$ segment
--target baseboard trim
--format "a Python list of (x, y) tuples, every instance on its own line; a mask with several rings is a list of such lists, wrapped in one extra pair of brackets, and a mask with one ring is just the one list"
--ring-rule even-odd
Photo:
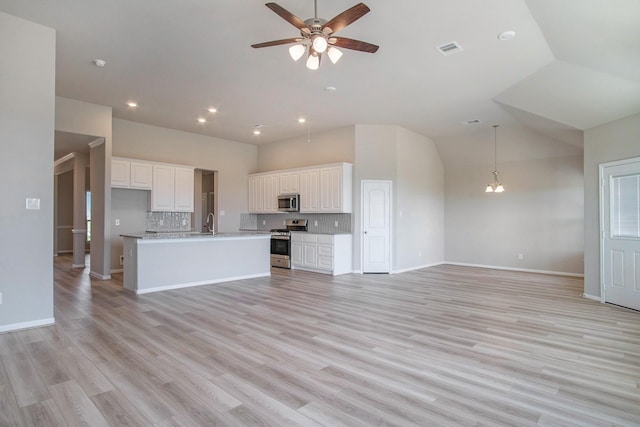
[(55, 325), (55, 318), (48, 318), (46, 319), (36, 320), (34, 321), (24, 322), (7, 325), (0, 325), (0, 333), (28, 329), (34, 328)]
[(110, 280), (112, 276), (108, 275), (102, 275), (98, 273), (91, 271), (89, 274), (90, 277), (100, 280)]
[(500, 266), (496, 266), (477, 264), (462, 263), (445, 261), (442, 264), (471, 267), (491, 269), (502, 270), (543, 274), (574, 277), (584, 278), (584, 274), (583, 274), (555, 271), (542, 270), (530, 269), (516, 268)]
[(584, 293), (583, 292), (582, 296), (587, 299), (599, 302), (602, 302), (600, 297), (598, 296), (588, 294)]
[(121, 268), (119, 269), (112, 269), (110, 270), (110, 274), (119, 273), (123, 273), (123, 269)]
[(412, 267), (404, 269), (397, 270), (393, 270), (389, 273), (391, 274), (398, 274), (417, 270), (427, 268), (433, 267), (445, 264), (447, 263), (443, 261), (439, 262)]
[(190, 287), (208, 285), (225, 282), (263, 277), (267, 277), (272, 274), (268, 272), (266, 273), (261, 273), (252, 275), (238, 276), (219, 279), (193, 282), (149, 288), (135, 291), (135, 294), (139, 295), (149, 293), (170, 290), (180, 289)]
[(87, 266), (84, 264), (72, 264), (72, 268), (84, 268)]

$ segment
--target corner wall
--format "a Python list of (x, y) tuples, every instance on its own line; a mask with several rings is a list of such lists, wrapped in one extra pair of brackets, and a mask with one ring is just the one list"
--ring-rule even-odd
[(356, 125), (355, 139), (353, 232), (354, 236), (354, 270), (360, 271), (362, 267), (361, 258), (361, 188), (360, 184), (362, 180), (392, 180), (392, 253), (391, 268), (392, 272), (406, 271), (444, 262), (444, 168), (438, 152), (432, 140), (428, 138), (397, 126), (377, 125)]
[(599, 165), (603, 163), (640, 156), (640, 113), (632, 116), (599, 126), (585, 131), (584, 148), (584, 268), (585, 275), (584, 288), (585, 295), (600, 298), (600, 241), (599, 188), (598, 184), (599, 176)]
[[(53, 189), (54, 175), (55, 51), (56, 35), (54, 30), (0, 12), (0, 133), (1, 148), (0, 171), (3, 184), (0, 188), (0, 228), (2, 235), (0, 242), (0, 290), (2, 297), (0, 308), (0, 332), (54, 323), (53, 296), (53, 222), (54, 210)], [(26, 210), (26, 198), (40, 199), (39, 210)]]
[[(498, 130), (498, 164), (499, 178), (505, 187), (505, 193), (485, 193), (484, 189), (493, 179), (492, 172), (494, 168), (493, 131), (488, 129), (473, 135), (443, 142), (449, 145), (451, 156), (446, 162), (445, 255), (447, 262), (474, 265), (579, 275), (583, 274), (583, 177), (581, 149), (523, 129), (502, 129)], [(454, 156), (455, 148), (466, 155)]]

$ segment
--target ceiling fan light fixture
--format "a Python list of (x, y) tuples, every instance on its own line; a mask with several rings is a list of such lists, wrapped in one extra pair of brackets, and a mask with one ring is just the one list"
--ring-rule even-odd
[(332, 63), (335, 64), (339, 61), (343, 54), (340, 50), (332, 46), (327, 50), (327, 54)]
[(297, 61), (302, 57), (306, 50), (306, 46), (303, 44), (295, 44), (289, 48), (289, 52), (291, 57), (294, 61)]
[(307, 60), (306, 65), (308, 69), (313, 70), (317, 70), (319, 69), (320, 61), (320, 55), (315, 52), (311, 52)]
[(323, 35), (315, 35), (312, 39), (312, 44), (313, 48), (316, 52), (320, 54), (325, 52), (328, 46), (328, 43), (326, 39)]

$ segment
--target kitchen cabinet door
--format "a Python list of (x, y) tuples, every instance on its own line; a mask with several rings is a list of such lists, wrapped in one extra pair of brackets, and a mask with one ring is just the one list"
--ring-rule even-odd
[(153, 179), (153, 188), (151, 192), (151, 211), (174, 211), (175, 193), (174, 187), (175, 175), (175, 168), (171, 166), (159, 165), (153, 165), (152, 171)]
[(264, 175), (250, 175), (248, 181), (249, 185), (248, 190), (248, 209), (250, 213), (264, 213)]
[(111, 164), (111, 187), (120, 188), (130, 188), (130, 162), (126, 160), (116, 159), (112, 159)]
[(318, 192), (319, 180), (319, 169), (311, 169), (309, 170), (300, 171), (299, 182), (300, 180), (300, 212), (314, 213), (319, 211), (319, 196)]
[(264, 183), (264, 190), (263, 194), (264, 198), (263, 207), (263, 213), (278, 213), (278, 202), (277, 198), (279, 194), (279, 184), (280, 182), (278, 174), (270, 174), (263, 177)]
[(319, 211), (325, 213), (351, 213), (352, 209), (352, 165), (344, 164), (320, 168), (319, 188), (320, 198), (320, 202)]
[(176, 167), (174, 174), (174, 211), (181, 212), (194, 212), (194, 170), (190, 168), (182, 168)]
[(133, 162), (133, 160), (130, 164), (130, 188), (141, 189), (152, 189), (152, 163)]
[(279, 174), (279, 178), (280, 194), (300, 194), (300, 183), (299, 185), (300, 173), (296, 171), (294, 172), (284, 172)]

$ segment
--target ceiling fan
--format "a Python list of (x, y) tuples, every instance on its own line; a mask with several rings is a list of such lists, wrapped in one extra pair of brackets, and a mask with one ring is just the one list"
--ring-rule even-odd
[(316, 71), (319, 67), (322, 54), (326, 52), (334, 65), (341, 57), (342, 53), (337, 47), (371, 53), (375, 53), (379, 47), (373, 44), (348, 38), (333, 36), (338, 32), (370, 11), (366, 4), (360, 3), (344, 11), (328, 21), (317, 16), (317, 0), (314, 0), (314, 17), (304, 21), (277, 4), (272, 2), (264, 4), (271, 10), (300, 30), (300, 37), (283, 39), (260, 43), (252, 45), (253, 49), (293, 43), (296, 43), (288, 49), (293, 61), (299, 60), (307, 50), (308, 51), (307, 68)]

